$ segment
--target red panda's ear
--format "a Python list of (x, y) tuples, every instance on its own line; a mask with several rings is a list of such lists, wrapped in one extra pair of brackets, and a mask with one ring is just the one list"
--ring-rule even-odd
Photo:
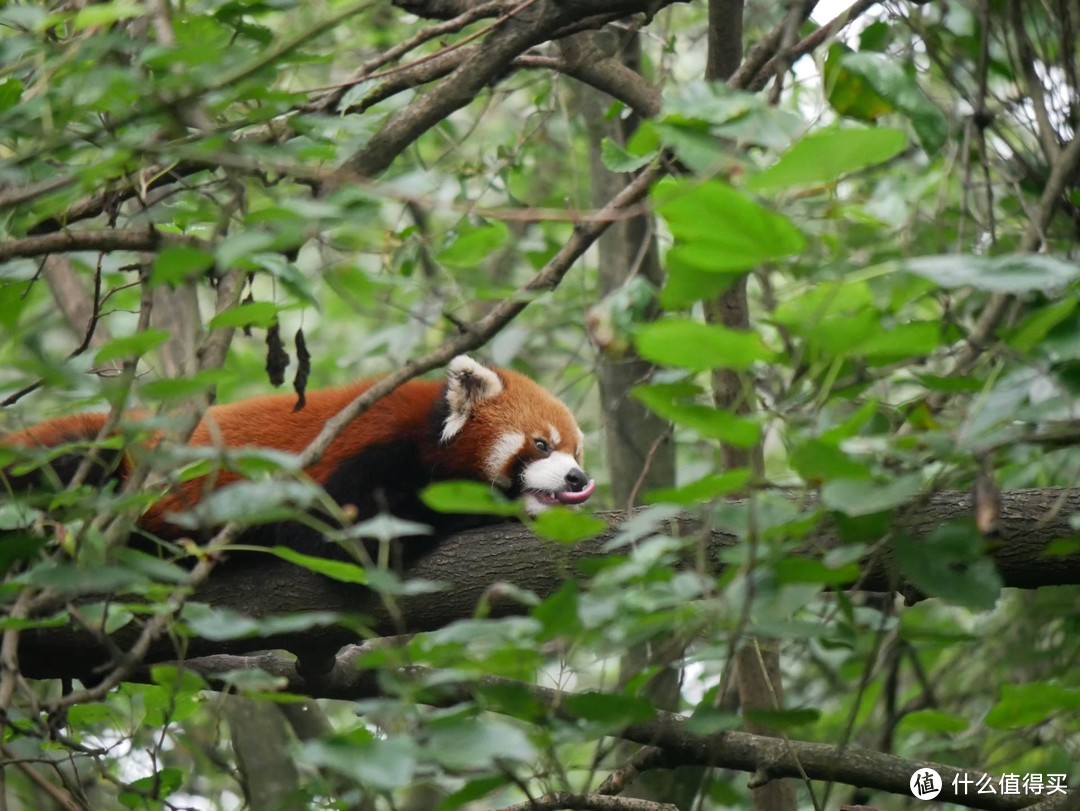
[(446, 398), (449, 408), (449, 413), (444, 425), (441, 437), (442, 442), (449, 441), (462, 430), (476, 405), (483, 401), (497, 396), (502, 393), (504, 386), (503, 381), (496, 372), (465, 355), (459, 355), (452, 360), (448, 367), (448, 380)]

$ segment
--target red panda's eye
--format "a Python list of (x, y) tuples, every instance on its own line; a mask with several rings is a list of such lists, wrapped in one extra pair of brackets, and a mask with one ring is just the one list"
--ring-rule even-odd
[(536, 447), (540, 452), (545, 454), (550, 452), (550, 447), (548, 443), (545, 439), (541, 438), (535, 438), (534, 443)]

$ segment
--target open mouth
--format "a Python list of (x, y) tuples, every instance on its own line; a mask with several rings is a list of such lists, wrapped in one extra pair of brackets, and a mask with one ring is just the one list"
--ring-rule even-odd
[(526, 492), (542, 504), (549, 505), (561, 504), (568, 505), (575, 505), (583, 503), (588, 500), (595, 490), (595, 481), (590, 479), (587, 485), (580, 491), (573, 491), (567, 490), (555, 492), (528, 489)]

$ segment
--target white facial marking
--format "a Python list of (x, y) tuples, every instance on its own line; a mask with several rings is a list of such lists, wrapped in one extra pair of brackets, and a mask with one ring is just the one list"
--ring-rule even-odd
[(534, 495), (527, 493), (522, 498), (523, 505), (527, 514), (531, 517), (535, 517), (547, 509), (551, 506), (541, 501)]
[(571, 455), (564, 452), (555, 452), (546, 458), (529, 464), (523, 472), (522, 480), (526, 490), (534, 490), (546, 492), (561, 492), (566, 489), (566, 476), (571, 470), (579, 468), (576, 461)]
[(553, 447), (558, 447), (561, 443), (561, 435), (557, 428), (553, 425), (549, 425), (549, 437)]
[(505, 468), (512, 458), (519, 453), (525, 443), (525, 434), (515, 432), (501, 435), (492, 447), (485, 461), (485, 470), (492, 481), (498, 484), (505, 486), (509, 484), (509, 480), (504, 473)]

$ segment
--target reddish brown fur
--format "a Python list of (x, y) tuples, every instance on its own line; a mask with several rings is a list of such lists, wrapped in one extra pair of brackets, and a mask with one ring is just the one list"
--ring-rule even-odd
[[(445, 387), (438, 381), (411, 380), (374, 404), (371, 409), (347, 426), (329, 447), (322, 459), (306, 471), (316, 481), (323, 484), (340, 465), (372, 445), (403, 440), (414, 442), (426, 467), (440, 470), (440, 478), (490, 479), (483, 466), (496, 440), (511, 430), (525, 434), (524, 455), (539, 455), (532, 443), (534, 436), (548, 438), (549, 426), (555, 426), (562, 437), (557, 447), (582, 461), (578, 427), (568, 409), (533, 380), (502, 368), (498, 372), (505, 384), (503, 394), (481, 403), (458, 435), (445, 444), (439, 444), (430, 416)], [(266, 395), (210, 408), (189, 442), (199, 446), (261, 447), (299, 453), (314, 439), (326, 422), (371, 385), (373, 381), (363, 381), (350, 386), (308, 393), (306, 408), (294, 413), (295, 396), (287, 394)], [(215, 489), (241, 478), (234, 471), (220, 470), (217, 474), (183, 483), (155, 503), (140, 522), (144, 528), (162, 537), (176, 537), (181, 533), (165, 519), (166, 514), (190, 508), (209, 489)], [(46, 447), (97, 437), (107, 417), (102, 414), (83, 414), (50, 420), (5, 437), (1, 444)]]

